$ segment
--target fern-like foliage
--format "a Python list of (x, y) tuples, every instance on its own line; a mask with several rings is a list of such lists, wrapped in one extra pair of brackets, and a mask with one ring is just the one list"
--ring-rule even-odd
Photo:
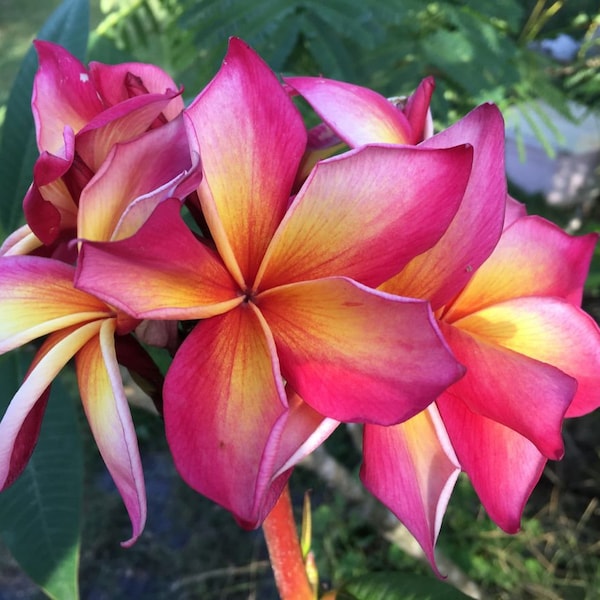
[[(435, 75), (438, 88), (432, 108), (441, 126), (454, 121), (478, 103), (491, 100), (503, 108), (541, 97), (557, 111), (567, 113), (567, 94), (553, 76), (550, 61), (529, 49), (533, 31), (540, 30), (540, 22), (532, 18), (522, 0), (386, 0), (162, 0), (101, 0), (107, 17), (95, 33), (111, 40), (114, 46), (134, 54), (137, 59), (157, 62), (176, 76), (176, 80), (192, 92), (199, 89), (212, 78), (220, 66), (230, 36), (238, 36), (254, 47), (276, 72), (321, 75), (369, 86), (388, 96), (410, 93), (424, 76)], [(597, 72), (589, 69), (566, 80), (583, 95), (597, 88)]]

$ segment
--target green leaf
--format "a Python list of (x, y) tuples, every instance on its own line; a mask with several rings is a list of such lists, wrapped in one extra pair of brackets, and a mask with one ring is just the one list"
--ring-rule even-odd
[[(37, 58), (33, 46), (24, 58), (9, 97), (0, 142), (0, 184), (2, 191), (0, 195), (0, 236), (3, 238), (19, 226), (22, 221), (21, 207), (23, 198), (32, 178), (32, 167), (38, 155), (33, 118), (30, 106), (33, 80), (37, 66)], [(38, 34), (38, 39), (43, 39), (59, 43), (81, 59), (85, 56), (89, 31), (89, 0), (65, 0), (48, 19)]]
[(464, 600), (469, 597), (450, 585), (433, 578), (403, 573), (394, 572), (392, 573), (375, 573), (354, 578), (345, 584), (336, 595), (336, 600)]
[[(61, 381), (56, 380), (45, 414), (37, 446), (26, 469), (13, 485), (0, 494), (0, 534), (4, 542), (25, 572), (51, 598), (57, 600), (75, 600), (79, 598), (77, 574), (79, 559), (83, 479), (82, 450), (75, 405)], [(0, 357), (0, 377), (3, 393), (0, 399), (0, 408), (4, 408), (22, 381), (33, 355), (31, 351), (20, 350)]]

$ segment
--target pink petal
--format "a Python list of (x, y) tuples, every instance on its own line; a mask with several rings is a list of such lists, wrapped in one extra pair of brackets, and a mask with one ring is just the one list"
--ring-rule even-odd
[(287, 390), (289, 410), (285, 412), (281, 419), (284, 423), (278, 440), (273, 436), (273, 453), (277, 452), (277, 462), (273, 463), (277, 470), (276, 475), (283, 473), (294, 466), (301, 460), (308, 455), (325, 441), (339, 425), (338, 421), (325, 417), (316, 411), (302, 400), (299, 395), (288, 386)]
[(7, 256), (0, 259), (0, 347), (0, 353), (13, 349), (41, 336), (75, 324), (105, 317), (111, 314), (110, 310), (103, 302), (84, 292), (74, 289), (73, 284), (74, 268), (56, 260), (31, 256)]
[(132, 537), (121, 545), (132, 546), (142, 532), (146, 517), (146, 498), (142, 467), (138, 449), (136, 435), (124, 390), (116, 358), (114, 343), (115, 320), (105, 320), (100, 327), (99, 336), (95, 336), (76, 354), (76, 368), (82, 403), (95, 440), (105, 463), (123, 499), (132, 523), (133, 528)]
[(176, 319), (193, 319), (204, 318), (220, 314), (242, 303), (244, 299), (243, 294), (238, 290), (226, 269), (215, 254), (195, 238), (180, 216), (181, 201), (169, 198), (160, 204), (142, 228), (133, 236), (121, 241), (104, 243), (84, 242), (81, 249), (76, 281), (77, 287), (104, 299), (112, 305), (137, 318)]
[(118, 143), (129, 141), (148, 130), (155, 120), (163, 111), (175, 96), (176, 92), (167, 91), (163, 94), (151, 94), (134, 97), (107, 109), (90, 121), (77, 135), (77, 152), (83, 161), (92, 172), (97, 171), (113, 146)]
[(233, 38), (230, 42), (228, 53), (218, 74), (186, 111), (192, 122), (199, 140), (205, 178), (200, 190), (203, 209), (220, 254), (240, 285), (251, 284), (267, 246), (287, 207), (297, 170), (306, 145), (306, 131), (299, 113), (275, 76), (265, 63), (241, 40)]
[(59, 151), (63, 144), (63, 130), (67, 124), (75, 133), (82, 128), (97, 114), (102, 111), (104, 107), (84, 65), (66, 50), (60, 46), (47, 41), (36, 40), (34, 43), (39, 57), (39, 68), (34, 81), (32, 106), (36, 129), (39, 152), (46, 151), (53, 153)]
[(161, 201), (174, 195), (182, 180), (192, 167), (189, 145), (183, 119), (179, 118), (160, 128), (152, 130), (131, 141), (115, 146), (99, 170), (82, 192), (79, 205), (78, 222), (78, 238), (94, 241), (106, 241), (125, 238), (137, 231)]
[(42, 246), (42, 242), (35, 236), (28, 225), (24, 225), (16, 230), (7, 237), (0, 247), (0, 256), (13, 256), (30, 254)]
[[(600, 406), (600, 330), (594, 320), (579, 308), (559, 299), (543, 297), (529, 297), (511, 300), (486, 308), (456, 322), (455, 326), (469, 332), (488, 343), (516, 352), (556, 368), (577, 381), (576, 393), (567, 413), (569, 417), (585, 414)], [(547, 408), (542, 412), (549, 413), (552, 402), (551, 394), (539, 392), (534, 396)], [(526, 404), (533, 406), (537, 400), (533, 399)], [(535, 422), (543, 422), (543, 418), (537, 416)], [(515, 386), (514, 379), (508, 385)]]
[(511, 346), (499, 337), (503, 335), (510, 336), (521, 324), (515, 320), (508, 321), (481, 314), (465, 318), (454, 327), (442, 324), (443, 333), (457, 359), (468, 368), (465, 376), (448, 390), (452, 395), (460, 398), (470, 410), (513, 429), (534, 443), (541, 452), (550, 458), (559, 459), (563, 454), (563, 445), (561, 431), (564, 415), (576, 392), (578, 382), (554, 366), (520, 353), (517, 344)]
[(435, 87), (435, 83), (434, 78), (430, 76), (422, 80), (414, 93), (408, 97), (403, 111), (410, 124), (411, 132), (411, 138), (410, 143), (415, 144), (433, 135), (433, 125), (430, 107), (431, 100)]
[(451, 393), (445, 393), (438, 400), (437, 405), (462, 468), (468, 475), (474, 488), (491, 519), (505, 531), (509, 533), (516, 533), (520, 528), (520, 521), (525, 504), (542, 473), (546, 459), (528, 439), (494, 421), (470, 411), (462, 401)]
[(274, 469), (279, 466), (276, 454), (269, 450), (273, 443), (273, 435), (279, 441), (287, 403), (273, 341), (258, 312), (250, 303), (224, 314), (200, 322), (181, 346), (167, 374), (164, 389), (164, 412), (167, 437), (178, 471), (191, 487), (230, 510), (241, 524), (249, 528), (258, 526), (273, 506), (289, 475), (289, 471), (273, 480)]
[(420, 147), (435, 148), (445, 148), (466, 142), (473, 146), (473, 166), (464, 197), (456, 215), (437, 244), (413, 260), (397, 275), (381, 287), (384, 291), (429, 300), (435, 310), (453, 298), (471, 278), (474, 272), (492, 252), (502, 231), (506, 198), (506, 182), (504, 166), (504, 123), (499, 110), (490, 103), (479, 107), (451, 127), (423, 142)]
[(505, 212), (505, 216), (504, 229), (508, 228), (511, 225), (518, 219), (522, 217), (527, 216), (526, 206), (509, 195), (507, 195)]
[(410, 259), (431, 247), (443, 234), (458, 208), (470, 173), (471, 149), (465, 146), (442, 150), (425, 150), (409, 147), (369, 146), (320, 163), (295, 199), (268, 250), (254, 286), (261, 289), (292, 282), (339, 275), (353, 278), (367, 285), (376, 286), (398, 272)]
[(309, 405), (323, 415), (345, 422), (364, 422), (388, 425), (403, 421), (423, 410), (444, 389), (462, 375), (462, 367), (456, 363), (439, 336), (428, 305), (424, 302), (386, 295), (341, 277), (287, 285), (257, 295), (255, 300), (273, 332), (285, 379)]
[(38, 351), (21, 387), (12, 399), (0, 424), (0, 489), (6, 488), (21, 474), (33, 452), (38, 437), (51, 383), (62, 369), (79, 349), (93, 336), (97, 334), (100, 324), (96, 321), (77, 327), (73, 327), (50, 335)]
[(365, 425), (363, 450), (364, 460), (361, 470), (361, 478), (366, 488), (393, 512), (419, 542), (436, 573), (440, 575), (435, 563), (434, 549), (446, 508), (453, 488), (460, 472), (460, 467), (436, 408), (432, 406), (402, 424), (389, 427)]
[(513, 298), (525, 296), (558, 296), (578, 305), (581, 301), (583, 287), (597, 238), (596, 233), (578, 237), (572, 237), (550, 222), (537, 216), (529, 216), (517, 220), (503, 233), (494, 252), (476, 272), (467, 286), (447, 310), (443, 319), (451, 322), (484, 307)]
[[(108, 65), (92, 61), (89, 66), (90, 75), (100, 95), (109, 106), (115, 105), (134, 96), (139, 89), (144, 89), (151, 94), (163, 94), (167, 92), (178, 92), (178, 87), (167, 73), (155, 65), (133, 62)], [(182, 97), (178, 93), (164, 109), (163, 114), (168, 121), (172, 120), (178, 116), (185, 106)]]
[(319, 77), (287, 77), (284, 81), (305, 98), (319, 116), (352, 148), (375, 142), (399, 144), (411, 143), (412, 132), (410, 124), (406, 116), (384, 97), (370, 89), (342, 82)]

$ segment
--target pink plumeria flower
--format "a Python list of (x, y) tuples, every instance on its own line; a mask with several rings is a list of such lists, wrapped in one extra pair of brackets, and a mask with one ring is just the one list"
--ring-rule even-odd
[[(468, 368), (465, 377), (448, 388), (428, 410), (393, 428), (365, 425), (363, 483), (395, 513), (413, 533), (435, 568), (434, 548), (448, 500), (460, 470), (466, 471), (490, 517), (507, 532), (517, 532), (523, 508), (548, 458), (557, 459), (563, 455), (561, 429), (564, 417), (586, 414), (600, 405), (600, 338), (597, 325), (580, 308), (583, 285), (597, 236), (572, 238), (542, 218), (524, 216), (524, 207), (506, 195), (503, 158), (503, 123), (497, 109), (485, 104), (445, 131), (422, 142), (419, 147), (436, 147), (468, 141), (474, 146), (473, 174), (460, 209), (440, 241), (378, 288), (386, 292), (430, 300), (445, 337), (458, 360)], [(316, 78), (293, 78), (287, 82), (303, 95), (333, 130), (352, 145), (385, 141), (405, 145), (404, 121), (391, 111), (382, 110), (382, 97), (371, 106), (373, 93), (352, 86), (353, 106), (349, 106), (349, 95), (339, 94), (346, 84), (331, 85)], [(360, 115), (356, 108), (357, 97), (362, 104)]]
[(306, 131), (299, 113), (273, 73), (242, 41), (233, 38), (221, 70), (185, 113), (199, 144), (204, 174), (198, 192), (215, 250), (197, 238), (182, 221), (178, 202), (162, 202), (138, 233), (126, 240), (109, 243), (84, 243), (76, 285), (136, 317), (199, 321), (178, 350), (164, 383), (164, 413), (167, 437), (179, 472), (193, 488), (227, 507), (244, 526), (256, 527), (271, 509), (291, 471), (291, 467), (331, 433), (340, 420), (387, 424), (401, 422), (418, 413), (463, 372), (439, 338), (427, 302), (398, 297), (374, 289), (440, 238), (459, 208), (471, 170), (471, 148), (464, 144), (445, 149), (372, 147), (321, 162), (297, 194), (289, 197), (306, 145)]
[[(136, 438), (119, 371), (119, 363), (147, 377), (155, 375), (151, 361), (131, 333), (140, 322), (100, 300), (73, 287), (75, 267), (58, 260), (57, 246), (53, 243), (49, 247), (54, 259), (24, 254), (45, 254), (48, 250), (26, 225), (10, 236), (3, 245), (0, 260), (0, 309), (3, 315), (0, 327), (0, 352), (9, 351), (42, 336), (48, 336), (36, 356), (24, 383), (13, 399), (0, 425), (0, 490), (10, 484), (24, 468), (36, 443), (50, 384), (61, 369), (74, 357), (80, 394), (87, 417), (102, 456), (123, 498), (132, 522), (133, 532), (126, 545), (132, 544), (142, 532), (146, 516), (145, 488)], [(77, 204), (69, 210), (69, 227), (76, 227), (70, 235), (77, 238), (106, 241), (126, 238), (136, 232), (158, 204), (167, 199), (180, 203), (196, 188), (201, 178), (194, 136), (188, 138), (183, 115), (173, 115), (171, 120), (129, 139), (113, 129), (115, 144), (91, 144), (99, 152), (97, 168), (77, 193)], [(58, 74), (47, 64), (63, 66), (68, 77), (73, 75), (74, 59), (63, 49), (39, 43), (42, 67), (38, 80), (50, 69), (51, 81)], [(100, 68), (99, 82), (103, 84), (126, 77), (132, 65), (122, 65), (112, 68), (97, 66), (92, 72)], [(63, 247), (62, 258), (71, 262), (77, 258), (77, 244)], [(145, 323), (145, 338), (156, 338), (157, 327)], [(60, 103), (56, 108), (59, 123), (70, 103)], [(110, 91), (126, 94), (117, 84), (103, 93), (110, 98)], [(49, 123), (53, 123), (50, 103), (43, 114)], [(60, 187), (69, 177), (62, 176), (50, 185)], [(126, 103), (118, 94), (111, 101)], [(147, 129), (149, 115), (144, 113), (143, 120)], [(61, 213), (60, 228), (67, 224)], [(53, 228), (51, 216), (46, 232)], [(133, 118), (133, 112), (124, 111), (128, 118)], [(155, 119), (156, 105), (150, 115)], [(101, 127), (87, 131), (100, 132)], [(147, 74), (156, 72), (148, 67)]]
[[(34, 80), (32, 107), (35, 122), (37, 143), (40, 154), (34, 168), (34, 181), (24, 200), (24, 210), (29, 230), (23, 230), (22, 238), (30, 232), (45, 245), (50, 245), (63, 238), (72, 239), (77, 225), (77, 212), (81, 192), (98, 171), (116, 144), (129, 141), (151, 129), (163, 126), (177, 117), (183, 109), (181, 93), (170, 77), (156, 66), (137, 63), (126, 63), (114, 66), (91, 62), (89, 69), (62, 47), (47, 41), (35, 41), (40, 65)], [(28, 249), (35, 241), (30, 239)]]

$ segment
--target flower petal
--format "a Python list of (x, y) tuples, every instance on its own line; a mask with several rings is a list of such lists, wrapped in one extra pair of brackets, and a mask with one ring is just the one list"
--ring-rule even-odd
[(269, 290), (257, 296), (256, 302), (273, 332), (284, 377), (303, 399), (321, 414), (344, 422), (364, 422), (388, 425), (403, 421), (423, 410), (444, 389), (462, 375), (462, 369), (448, 351), (438, 334), (430, 309), (425, 302), (383, 294), (346, 279), (333, 278), (293, 284)]
[(427, 150), (409, 147), (369, 146), (320, 163), (297, 196), (276, 233), (259, 272), (253, 289), (261, 289), (298, 281), (334, 276), (348, 276), (370, 286), (379, 285), (400, 270), (410, 259), (431, 247), (443, 234), (459, 206), (469, 177), (472, 154), (468, 146), (442, 150)]
[(423, 79), (415, 91), (407, 99), (403, 111), (409, 121), (411, 130), (411, 143), (415, 144), (433, 135), (433, 121), (430, 109), (431, 100), (435, 87), (435, 79), (430, 76)]
[[(179, 118), (162, 127), (150, 131), (131, 141), (115, 146), (99, 170), (82, 192), (79, 205), (78, 222), (78, 238), (94, 241), (108, 241), (112, 239), (121, 239), (136, 232), (160, 201), (173, 196), (181, 180), (192, 166), (189, 146), (183, 119)], [(134, 203), (138, 208), (133, 219), (130, 208)], [(140, 205), (144, 205), (144, 210), (140, 211)]]
[(115, 144), (128, 141), (147, 131), (155, 120), (169, 104), (178, 93), (173, 91), (167, 91), (163, 94), (150, 94), (134, 97), (107, 109), (93, 119), (78, 133), (76, 145), (78, 154), (92, 172), (96, 172), (112, 148)]
[(83, 406), (95, 440), (105, 463), (123, 499), (132, 522), (133, 530), (131, 538), (121, 545), (132, 546), (142, 532), (146, 517), (146, 498), (142, 467), (138, 449), (136, 435), (124, 390), (117, 362), (114, 343), (115, 321), (111, 319), (103, 321), (98, 336), (94, 336), (76, 355), (76, 366), (78, 382)]
[(435, 405), (431, 405), (428, 409), (401, 424), (389, 427), (365, 425), (363, 449), (364, 459), (360, 474), (365, 487), (391, 510), (419, 542), (436, 573), (440, 575), (435, 563), (434, 548), (448, 502), (453, 488), (460, 472), (460, 467)]
[(279, 439), (278, 424), (287, 404), (273, 342), (256, 309), (249, 303), (227, 313), (200, 322), (181, 346), (167, 374), (164, 390), (164, 413), (167, 437), (178, 471), (190, 486), (230, 510), (241, 524), (249, 528), (258, 526), (272, 507), (290, 473), (274, 482), (272, 478), (275, 456), (266, 450), (273, 434)]
[(0, 335), (0, 353), (13, 349), (50, 332), (78, 323), (107, 316), (111, 312), (102, 301), (73, 287), (74, 268), (64, 263), (50, 259), (31, 256), (7, 256), (0, 259)]
[[(554, 298), (527, 297), (511, 300), (486, 308), (456, 322), (455, 326), (491, 343), (553, 366), (577, 381), (577, 390), (567, 413), (568, 417), (579, 416), (600, 407), (600, 330), (594, 320), (582, 310), (565, 301)], [(543, 412), (549, 412), (550, 396), (539, 391), (535, 395), (548, 408)], [(533, 406), (534, 399), (528, 402), (530, 410), (538, 411)], [(510, 387), (515, 385), (514, 380), (509, 382)]]
[(442, 331), (457, 359), (467, 367), (466, 375), (448, 390), (452, 395), (460, 398), (472, 411), (509, 427), (526, 437), (547, 457), (557, 459), (563, 456), (563, 445), (561, 431), (564, 415), (576, 392), (577, 382), (556, 367), (519, 353), (517, 343), (510, 349), (500, 337), (514, 335), (520, 337), (518, 331), (520, 323), (516, 319), (495, 321), (492, 313), (489, 318), (483, 315), (467, 317), (454, 327), (441, 323)]
[[(150, 64), (132, 62), (109, 65), (96, 62), (91, 62), (89, 66), (90, 75), (101, 97), (109, 106), (118, 104), (129, 98), (143, 93), (158, 94), (163, 94), (168, 91), (177, 92), (178, 87), (169, 75), (157, 66)], [(174, 119), (180, 114), (184, 107), (182, 96), (178, 93), (163, 110), (164, 117), (169, 121)]]
[(507, 195), (505, 212), (505, 216), (504, 229), (506, 229), (515, 222), (519, 218), (527, 216), (526, 206), (509, 195)]
[(54, 153), (63, 146), (63, 131), (66, 124), (76, 132), (82, 128), (96, 115), (104, 109), (103, 105), (84, 65), (66, 50), (58, 45), (47, 41), (37, 40), (34, 43), (39, 59), (39, 67), (34, 80), (32, 107), (36, 128), (39, 151)]
[(193, 123), (200, 144), (205, 179), (200, 189), (202, 203), (206, 218), (220, 253), (231, 272), (237, 275), (239, 285), (251, 284), (267, 246), (287, 207), (295, 176), (306, 145), (306, 131), (299, 113), (276, 77), (259, 56), (240, 40), (233, 38), (230, 42), (228, 53), (218, 74), (186, 111)]
[(384, 291), (429, 300), (435, 310), (450, 300), (465, 286), (475, 271), (493, 251), (502, 231), (506, 198), (506, 180), (504, 166), (504, 125), (501, 113), (490, 103), (477, 108), (454, 125), (422, 143), (420, 147), (435, 148), (445, 148), (466, 142), (473, 146), (473, 166), (464, 197), (454, 218), (437, 244), (413, 260), (396, 276), (381, 287)]
[(284, 81), (302, 95), (322, 119), (351, 147), (356, 147), (371, 143), (411, 144), (412, 136), (411, 126), (406, 116), (388, 100), (379, 94), (367, 88), (334, 80), (318, 77), (287, 77)]
[(78, 288), (88, 291), (137, 318), (180, 319), (193, 319), (210, 317), (228, 310), (243, 302), (243, 297), (217, 256), (195, 238), (180, 216), (181, 203), (176, 199), (169, 199), (160, 204), (145, 224), (135, 235), (121, 241), (102, 243), (84, 242), (81, 249), (76, 281)]
[(285, 423), (281, 430), (281, 435), (275, 447), (278, 461), (274, 463), (277, 467), (276, 476), (295, 466), (301, 460), (308, 455), (325, 441), (339, 425), (338, 421), (325, 417), (316, 411), (301, 399), (299, 395), (288, 386), (287, 390), (289, 410), (284, 414)]
[(36, 444), (49, 392), (49, 387), (60, 371), (80, 348), (92, 337), (97, 334), (100, 324), (96, 321), (77, 327), (71, 327), (49, 336), (36, 354), (23, 383), (11, 401), (0, 424), (0, 490), (8, 487), (21, 473), (29, 460)]
[(27, 224), (17, 229), (6, 238), (0, 247), (0, 256), (13, 256), (30, 254), (42, 246), (42, 242), (35, 235)]
[(484, 307), (513, 298), (525, 296), (555, 296), (563, 298), (576, 305), (580, 304), (584, 285), (597, 237), (596, 233), (573, 238), (551, 222), (536, 216), (527, 216), (516, 221), (504, 231), (493, 253), (475, 273), (466, 287), (443, 315), (446, 321), (451, 322)]
[(438, 408), (455, 450), (462, 468), (467, 474), (484, 507), (492, 520), (506, 532), (515, 533), (519, 530), (521, 517), (525, 504), (542, 473), (547, 460), (528, 439), (494, 421), (470, 411), (460, 398), (451, 393), (444, 393), (437, 401)]

